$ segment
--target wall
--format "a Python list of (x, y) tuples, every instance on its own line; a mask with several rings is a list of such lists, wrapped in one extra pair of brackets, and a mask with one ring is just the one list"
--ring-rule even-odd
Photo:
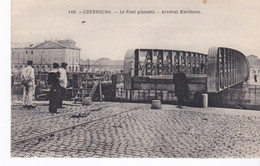
[(228, 89), (223, 91), (218, 94), (213, 94), (209, 95), (209, 106), (226, 107), (234, 108), (249, 109), (260, 110), (260, 84), (255, 84), (245, 83), (232, 88), (230, 88)]

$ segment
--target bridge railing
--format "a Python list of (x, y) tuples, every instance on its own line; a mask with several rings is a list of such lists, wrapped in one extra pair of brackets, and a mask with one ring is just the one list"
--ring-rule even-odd
[(137, 49), (130, 52), (128, 51), (125, 58), (125, 62), (124, 67), (125, 73), (129, 74), (132, 76), (140, 76), (163, 75), (172, 75), (175, 66), (181, 66), (184, 68), (186, 73), (191, 74), (206, 74), (207, 64), (208, 59), (206, 54), (200, 54), (202, 53), (184, 51), (176, 50), (168, 50), (148, 49)]
[(206, 73), (207, 57), (207, 55), (199, 53), (193, 52), (184, 51), (176, 50), (162, 50), (142, 49), (137, 49), (136, 51), (135, 49), (134, 70), (134, 76), (140, 76), (161, 75), (172, 75), (175, 66), (182, 66), (187, 74), (202, 74)]
[(186, 74), (206, 74), (208, 66), (208, 56), (205, 54), (194, 52), (175, 50), (151, 49), (150, 49), (137, 49), (133, 50), (128, 50), (126, 54), (124, 63), (125, 89), (131, 89), (131, 80), (135, 75), (140, 77), (145, 76), (162, 76), (173, 75), (174, 70), (176, 70), (176, 66), (182, 66), (182, 68)]
[(249, 76), (249, 70), (248, 61), (244, 54), (236, 50), (228, 48), (218, 47), (217, 48), (213, 48), (209, 49), (208, 57), (209, 59), (209, 68), (207, 72), (208, 81), (207, 82), (208, 92), (218, 92), (237, 84), (247, 80)]

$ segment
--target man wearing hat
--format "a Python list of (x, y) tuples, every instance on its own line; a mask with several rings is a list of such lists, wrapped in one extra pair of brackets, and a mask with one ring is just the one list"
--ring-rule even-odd
[(59, 108), (62, 108), (62, 104), (64, 97), (65, 99), (65, 95), (67, 84), (67, 75), (66, 71), (67, 63), (62, 62), (61, 65), (60, 69), (59, 67), (60, 76), (59, 80), (61, 88), (60, 96), (59, 101)]
[(29, 108), (33, 108), (37, 106), (33, 106), (32, 101), (33, 96), (34, 92), (35, 84), (35, 80), (34, 69), (32, 67), (32, 61), (27, 61), (27, 65), (22, 71), (21, 75), (22, 85), (24, 86), (23, 93), (23, 107)]
[(53, 68), (48, 74), (48, 84), (50, 85), (49, 100), (49, 112), (52, 113), (57, 113), (57, 109), (59, 106), (58, 101), (59, 103), (60, 89), (60, 85), (59, 80), (60, 74), (58, 68), (59, 68), (59, 64), (57, 63), (53, 63)]
[(188, 86), (188, 80), (183, 70), (183, 67), (182, 67), (178, 65), (179, 66), (176, 66), (177, 71), (173, 74), (173, 80), (175, 88), (175, 95), (177, 96), (178, 104), (177, 108), (181, 108), (182, 109), (183, 107), (185, 98), (188, 98), (189, 87)]

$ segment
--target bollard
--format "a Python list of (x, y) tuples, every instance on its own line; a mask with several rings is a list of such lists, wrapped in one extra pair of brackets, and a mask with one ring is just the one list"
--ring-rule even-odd
[(208, 108), (208, 94), (202, 94), (203, 104), (203, 108)]
[(82, 100), (82, 105), (92, 105), (92, 101), (91, 97), (84, 97)]
[(161, 101), (159, 100), (152, 100), (151, 109), (161, 109)]

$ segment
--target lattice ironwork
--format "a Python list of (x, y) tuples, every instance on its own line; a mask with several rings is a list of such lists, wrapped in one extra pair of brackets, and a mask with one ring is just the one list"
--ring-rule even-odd
[(153, 70), (153, 58), (152, 51), (148, 51), (147, 55), (146, 56), (146, 64), (145, 62), (146, 68), (146, 75), (154, 75), (152, 74)]
[(164, 63), (163, 52), (161, 51), (160, 50), (157, 56), (157, 75), (163, 75), (164, 69)]
[(166, 61), (164, 71), (164, 75), (172, 75), (173, 69), (172, 70), (173, 65), (172, 64), (172, 52), (168, 52), (167, 56), (166, 57)]
[(180, 65), (179, 62), (179, 51), (177, 51), (176, 53), (175, 51), (174, 60), (174, 64), (175, 66)]
[[(135, 50), (134, 51), (134, 60), (131, 60), (131, 56), (129, 55), (126, 60), (124, 69), (127, 69), (127, 73), (133, 76), (146, 76), (159, 75), (157, 76), (164, 75), (172, 75), (173, 71), (173, 69), (177, 66), (182, 66), (182, 67), (186, 73), (191, 74), (200, 74), (198, 73), (204, 74), (206, 69), (205, 64), (207, 59), (207, 55), (194, 52), (181, 51), (175, 50), (161, 50), (155, 49), (157, 50), (149, 49), (137, 49)], [(132, 63), (134, 65), (129, 65)]]
[(227, 48), (211, 48), (209, 52), (209, 58), (211, 62), (209, 65), (208, 70), (208, 91), (211, 92), (218, 92), (222, 90), (244, 81), (248, 78), (248, 73), (249, 69), (248, 62), (245, 56), (240, 52), (236, 50)]
[(192, 73), (192, 60), (191, 53), (188, 53), (187, 58), (187, 73), (190, 74)]

